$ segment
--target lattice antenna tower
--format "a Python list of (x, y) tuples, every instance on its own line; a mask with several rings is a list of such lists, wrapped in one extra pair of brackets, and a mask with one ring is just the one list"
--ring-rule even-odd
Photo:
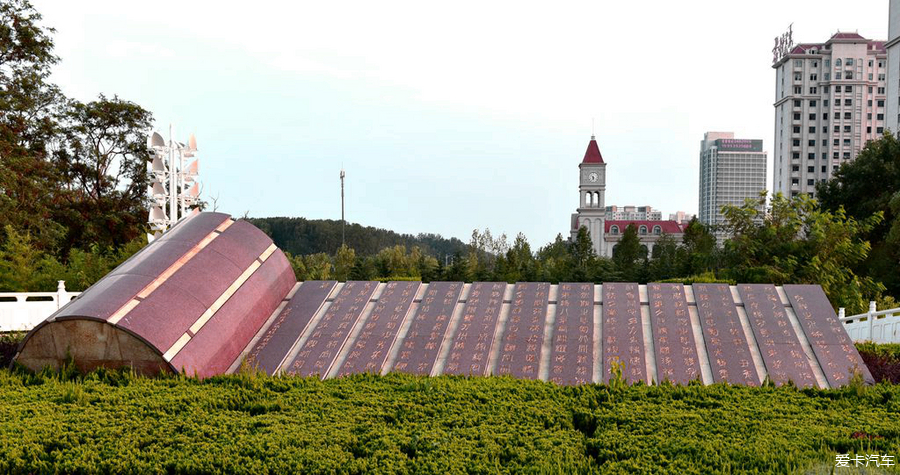
[(194, 158), (198, 150), (196, 140), (193, 134), (188, 137), (187, 144), (174, 141), (172, 128), (170, 124), (168, 142), (156, 131), (148, 134), (148, 147), (152, 158), (148, 166), (149, 185), (147, 192), (149, 207), (148, 223), (151, 229), (147, 240), (151, 242), (182, 219), (200, 211), (197, 207), (200, 188), (197, 178), (199, 162), (196, 158), (188, 164), (189, 159)]

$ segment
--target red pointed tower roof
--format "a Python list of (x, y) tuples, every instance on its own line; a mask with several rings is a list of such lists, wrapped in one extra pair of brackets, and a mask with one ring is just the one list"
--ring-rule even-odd
[(604, 163), (603, 159), (596, 141), (594, 136), (592, 135), (583, 160), (582, 163)]

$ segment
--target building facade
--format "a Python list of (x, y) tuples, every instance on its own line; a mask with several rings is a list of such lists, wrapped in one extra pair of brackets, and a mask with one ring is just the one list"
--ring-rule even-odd
[(721, 208), (726, 205), (744, 205), (746, 198), (758, 198), (760, 192), (766, 189), (766, 177), (767, 155), (762, 148), (762, 140), (754, 139), (735, 139), (733, 132), (707, 132), (701, 144), (699, 190), (699, 222), (713, 226), (724, 224), (724, 218)]
[(655, 210), (649, 206), (620, 206), (612, 205), (606, 207), (606, 220), (655, 220), (657, 221), (662, 219), (662, 214), (659, 210)]
[(880, 137), (885, 127), (886, 77), (887, 59), (884, 42), (869, 40), (856, 33), (838, 32), (824, 43), (804, 43), (793, 46), (776, 60), (772, 67), (776, 70), (775, 131), (773, 178), (773, 190), (792, 197), (804, 192), (814, 196), (816, 183), (829, 179), (840, 165), (855, 158), (868, 141)]
[(599, 150), (595, 137), (591, 136), (585, 155), (579, 166), (579, 207), (571, 216), (570, 240), (574, 242), (581, 227), (586, 228), (590, 236), (595, 253), (599, 256), (612, 257), (614, 249), (628, 225), (633, 224), (637, 227), (640, 241), (652, 253), (653, 245), (665, 234), (670, 234), (679, 244), (683, 237), (683, 227), (674, 221), (663, 221), (658, 219), (608, 219), (609, 213), (624, 212), (624, 208), (634, 208), (634, 213), (638, 213), (639, 208), (652, 216), (661, 215), (660, 211), (655, 211), (648, 207), (605, 207), (606, 173), (606, 165)]
[(886, 79), (886, 118), (885, 127), (890, 130), (896, 137), (900, 123), (900, 0), (890, 0), (889, 13), (888, 41), (885, 45), (888, 69)]

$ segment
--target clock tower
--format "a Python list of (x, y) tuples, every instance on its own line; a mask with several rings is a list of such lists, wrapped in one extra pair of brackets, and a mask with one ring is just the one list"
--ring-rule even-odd
[(579, 190), (580, 200), (577, 212), (572, 215), (571, 242), (575, 240), (580, 227), (586, 227), (592, 240), (594, 250), (599, 257), (605, 255), (604, 227), (605, 219), (605, 164), (594, 136), (592, 135), (583, 159), (579, 166)]

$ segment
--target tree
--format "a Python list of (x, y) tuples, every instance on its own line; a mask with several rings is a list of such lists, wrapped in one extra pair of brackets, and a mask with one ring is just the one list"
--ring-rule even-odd
[(573, 281), (572, 274), (573, 260), (570, 251), (570, 244), (563, 239), (561, 234), (558, 234), (553, 242), (546, 245), (539, 249), (537, 254), (536, 273), (538, 280), (547, 281), (554, 283)]
[(50, 249), (63, 233), (63, 227), (51, 219), (52, 210), (56, 208), (58, 176), (47, 160), (47, 150), (56, 140), (58, 116), (64, 98), (58, 88), (47, 81), (51, 66), (59, 61), (53, 53), (52, 29), (40, 27), (41, 16), (27, 0), (11, 0), (0, 3), (0, 207), (0, 229), (8, 225), (31, 236), (34, 245), (41, 249)]
[(647, 259), (647, 250), (642, 245), (639, 238), (637, 227), (632, 223), (627, 226), (618, 245), (614, 248), (613, 257), (613, 262), (617, 271), (621, 274), (622, 279), (628, 281), (642, 281), (642, 271)]
[(694, 217), (688, 224), (684, 230), (683, 245), (679, 252), (680, 267), (678, 273), (683, 276), (697, 275), (715, 270), (717, 258), (717, 243), (716, 238), (707, 226)]
[(680, 262), (678, 250), (678, 246), (674, 238), (669, 233), (663, 233), (653, 247), (652, 258), (650, 265), (648, 280), (661, 280), (677, 276), (679, 272)]
[(824, 209), (834, 212), (843, 207), (849, 216), (861, 221), (878, 212), (884, 214), (884, 221), (872, 227), (863, 237), (871, 242), (872, 249), (867, 258), (854, 266), (854, 270), (861, 275), (867, 275), (884, 283), (889, 293), (896, 295), (900, 294), (900, 273), (896, 272), (896, 264), (900, 259), (900, 139), (887, 131), (880, 139), (869, 142), (853, 161), (845, 163), (835, 172), (831, 180), (818, 183), (817, 196)]
[(102, 246), (119, 247), (145, 232), (146, 212), (147, 165), (151, 157), (146, 145), (146, 131), (152, 127), (152, 114), (136, 104), (118, 98), (108, 99), (101, 94), (98, 100), (86, 104), (70, 100), (64, 115), (63, 142), (53, 155), (54, 163), (64, 178), (66, 206), (56, 214), (57, 220), (67, 227), (68, 231), (62, 246), (64, 252), (85, 243), (96, 243)]
[(883, 219), (880, 211), (862, 221), (849, 217), (840, 206), (835, 212), (820, 209), (816, 201), (803, 194), (791, 200), (778, 193), (772, 198), (770, 211), (760, 212), (759, 201), (749, 200), (743, 207), (725, 206), (726, 229), (734, 236), (725, 243), (725, 276), (740, 282), (813, 284), (820, 284), (834, 307), (846, 307), (849, 312), (863, 312), (869, 299), (877, 299), (885, 287), (870, 277), (857, 276), (851, 268), (866, 258), (871, 246), (862, 237)]
[(336, 253), (334, 261), (334, 279), (341, 281), (347, 281), (350, 277), (352, 271), (356, 263), (356, 255), (354, 250), (343, 244)]
[(512, 283), (520, 281), (534, 281), (536, 278), (536, 262), (527, 239), (524, 234), (519, 233), (516, 238), (512, 246), (506, 253), (504, 261), (504, 268), (498, 271), (499, 279)]

